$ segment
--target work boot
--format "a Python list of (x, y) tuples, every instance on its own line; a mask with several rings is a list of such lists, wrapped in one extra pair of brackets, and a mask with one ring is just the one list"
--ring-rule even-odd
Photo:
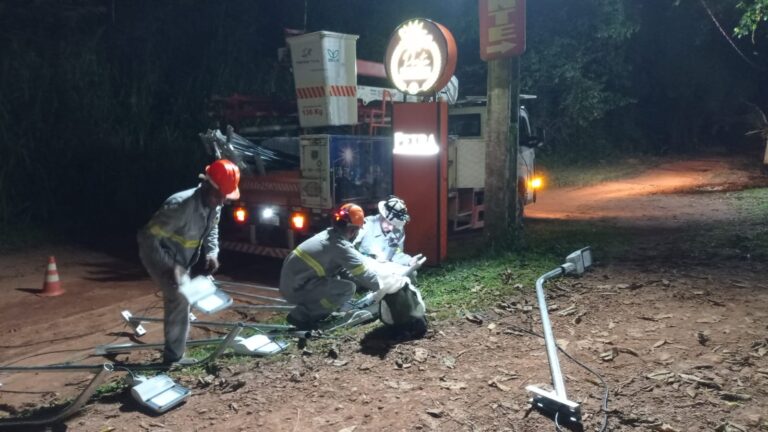
[(299, 330), (313, 330), (317, 329), (317, 321), (311, 321), (298, 319), (289, 314), (286, 319), (289, 324), (295, 327)]

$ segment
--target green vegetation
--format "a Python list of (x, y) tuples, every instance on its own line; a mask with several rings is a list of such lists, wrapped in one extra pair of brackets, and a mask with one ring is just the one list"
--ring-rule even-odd
[[(413, 16), (430, 17), (452, 30), (460, 52), (456, 74), (461, 83), (461, 96), (485, 94), (487, 65), (478, 58), (477, 2), (447, 0), (354, 2), (348, 0), (265, 2), (234, 0), (225, 2), (203, 1), (191, 8), (185, 1), (105, 3), (93, 0), (72, 3), (44, 0), (28, 4), (4, 4), (0, 22), (4, 31), (0, 42), (0, 134), (0, 226), (24, 224), (81, 225), (95, 236), (94, 228), (127, 234), (144, 222), (166, 196), (197, 183), (196, 175), (207, 160), (196, 134), (217, 124), (208, 114), (211, 97), (237, 93), (268, 97), (292, 104), (295, 97), (290, 69), (277, 61), (277, 49), (285, 45), (284, 29), (327, 30), (361, 35), (357, 48), (359, 59), (382, 60), (388, 37), (397, 24)], [(746, 129), (738, 114), (750, 109), (743, 100), (764, 107), (766, 99), (762, 71), (746, 69), (697, 1), (664, 2), (650, 6), (630, 1), (589, 0), (581, 2), (542, 0), (528, 3), (526, 52), (521, 59), (522, 90), (539, 96), (529, 107), (535, 124), (544, 127), (551, 154), (569, 162), (645, 152), (655, 154), (697, 149), (715, 142), (743, 142)], [(755, 43), (744, 52), (759, 52), (764, 46), (765, 0), (726, 0), (709, 5), (726, 30), (738, 27), (737, 35), (751, 34)], [(589, 181), (558, 176), (555, 184)]]
[(656, 165), (659, 159), (651, 156), (645, 156), (636, 158), (611, 158), (588, 162), (584, 161), (571, 163), (551, 158), (545, 158), (538, 160), (537, 172), (541, 173), (545, 179), (546, 187), (586, 186), (616, 179), (630, 177), (639, 173), (648, 168)]

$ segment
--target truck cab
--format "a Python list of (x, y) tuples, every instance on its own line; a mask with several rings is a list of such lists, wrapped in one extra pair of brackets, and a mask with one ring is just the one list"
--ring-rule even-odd
[[(479, 228), (483, 226), (486, 144), (486, 136), (487, 113), (485, 97), (469, 97), (449, 107), (449, 120), (448, 177), (449, 199), (448, 217), (454, 231), (473, 228)], [(521, 105), (518, 118), (519, 134), (519, 148), (517, 162), (519, 211), (523, 212), (523, 206), (536, 202), (536, 191), (541, 185), (541, 179), (535, 173), (535, 148), (542, 144), (540, 137), (533, 135), (528, 112), (525, 106)], [(535, 98), (535, 96), (521, 95), (523, 101)]]

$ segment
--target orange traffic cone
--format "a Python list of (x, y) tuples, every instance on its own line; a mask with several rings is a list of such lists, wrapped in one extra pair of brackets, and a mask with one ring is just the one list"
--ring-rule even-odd
[(37, 295), (44, 296), (57, 296), (63, 294), (64, 291), (61, 286), (54, 256), (50, 256), (49, 259), (44, 283), (42, 291)]

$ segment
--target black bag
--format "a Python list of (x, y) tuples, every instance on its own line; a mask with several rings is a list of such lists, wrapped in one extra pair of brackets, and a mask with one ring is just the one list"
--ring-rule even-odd
[(379, 312), (380, 320), (391, 328), (396, 335), (409, 338), (420, 338), (424, 336), (427, 330), (428, 325), (426, 317), (426, 307), (419, 291), (411, 283), (406, 283), (402, 288), (395, 292), (384, 296), (379, 304)]

